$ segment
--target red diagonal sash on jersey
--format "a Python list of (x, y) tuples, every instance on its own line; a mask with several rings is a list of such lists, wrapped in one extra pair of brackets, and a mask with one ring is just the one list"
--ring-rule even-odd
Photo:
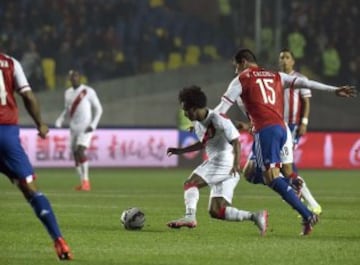
[(78, 106), (81, 101), (85, 96), (87, 93), (86, 89), (83, 89), (78, 95), (73, 102), (70, 110), (70, 117), (72, 117)]
[(213, 123), (210, 123), (207, 128), (204, 136), (202, 142), (204, 144), (206, 144), (208, 140), (214, 137), (216, 131), (214, 126)]

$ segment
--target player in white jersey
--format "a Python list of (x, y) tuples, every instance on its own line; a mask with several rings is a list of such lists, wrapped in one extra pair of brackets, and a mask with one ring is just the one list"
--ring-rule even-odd
[(76, 169), (80, 177), (81, 183), (80, 185), (76, 187), (76, 190), (90, 191), (91, 189), (89, 178), (89, 164), (85, 151), (89, 147), (93, 133), (93, 132), (97, 127), (103, 111), (102, 106), (94, 89), (90, 87), (80, 83), (80, 73), (76, 70), (71, 70), (69, 73), (69, 78), (72, 86), (65, 91), (65, 107), (63, 111), (56, 120), (55, 125), (57, 127), (61, 127), (66, 117), (69, 119), (70, 135), (70, 143), (75, 162)]
[[(309, 119), (311, 90), (306, 88), (296, 89), (285, 88), (284, 91), (284, 119), (290, 129), (293, 142), (293, 148), (295, 149), (301, 136), (307, 132), (307, 127)], [(320, 204), (315, 199), (309, 189), (305, 181), (298, 175), (298, 171), (293, 160), (292, 163), (286, 163), (283, 165), (282, 172), (284, 175), (293, 179), (300, 179), (301, 183), (301, 196), (311, 211), (312, 211), (319, 215), (322, 211)], [(279, 55), (279, 66), (281, 71), (290, 75), (306, 78), (304, 76), (294, 70), (295, 61), (293, 53), (288, 49), (282, 49)]]
[(240, 168), (238, 163), (240, 154), (239, 133), (230, 120), (206, 107), (207, 101), (206, 96), (199, 86), (191, 86), (182, 89), (179, 94), (179, 99), (185, 114), (193, 123), (195, 132), (199, 140), (198, 142), (190, 146), (183, 148), (167, 148), (168, 155), (177, 155), (198, 150), (205, 148), (209, 159), (205, 161), (194, 170), (188, 179), (184, 182), (184, 196), (186, 211), (184, 217), (167, 223), (170, 228), (175, 228), (186, 227), (193, 228), (197, 226), (196, 216), (196, 212), (199, 195), (199, 189), (209, 185), (210, 190), (209, 206), (208, 210), (211, 217), (223, 220), (232, 221), (242, 221), (246, 220), (253, 221), (255, 225), (259, 228), (261, 235), (265, 235), (267, 227), (267, 211), (251, 212), (237, 209), (231, 206), (234, 190), (240, 178), (239, 172)]

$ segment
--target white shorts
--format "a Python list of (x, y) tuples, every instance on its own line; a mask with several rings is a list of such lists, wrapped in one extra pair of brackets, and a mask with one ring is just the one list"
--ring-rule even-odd
[(210, 198), (209, 205), (212, 197), (223, 197), (228, 203), (232, 203), (233, 194), (236, 186), (240, 179), (240, 175), (237, 173), (235, 176), (230, 174), (231, 169), (232, 165), (231, 166), (224, 164), (215, 163), (210, 161), (205, 161), (195, 169), (192, 173), (199, 176), (207, 183), (210, 188)]
[(73, 150), (75, 150), (76, 146), (81, 145), (81, 146), (85, 146), (87, 149), (90, 145), (93, 133), (91, 132), (85, 133), (83, 132), (71, 131), (70, 143), (72, 151)]
[(281, 150), (280, 155), (281, 160), (282, 164), (288, 164), (293, 163), (293, 138), (290, 130), (288, 126), (286, 126), (287, 134), (287, 139), (284, 145)]

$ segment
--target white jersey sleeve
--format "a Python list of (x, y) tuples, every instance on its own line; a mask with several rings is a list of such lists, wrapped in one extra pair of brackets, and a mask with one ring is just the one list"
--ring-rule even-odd
[(219, 128), (223, 130), (225, 138), (227, 139), (229, 143), (234, 140), (239, 138), (240, 136), (240, 134), (233, 124), (230, 119), (224, 117), (220, 114), (221, 115), (219, 119), (217, 119), (217, 123)]
[(235, 77), (230, 83), (226, 91), (223, 96), (222, 95), (221, 102), (214, 108), (215, 112), (225, 114), (236, 101), (242, 93), (242, 87), (238, 77)]
[(90, 125), (94, 130), (97, 128), (99, 122), (103, 112), (103, 109), (99, 99), (94, 89), (90, 90), (89, 99), (91, 103), (93, 111), (93, 118)]
[(193, 126), (195, 134), (197, 138), (200, 142), (203, 142), (206, 131), (206, 128), (203, 126), (202, 125), (199, 121), (192, 121)]
[(236, 100), (236, 103), (239, 108), (246, 117), (247, 115), (247, 111), (245, 106), (241, 98), (242, 97), (238, 97)]
[(328, 85), (315, 81), (302, 77), (292, 76), (285, 73), (279, 73), (280, 75), (282, 84), (284, 88), (303, 88), (314, 89), (332, 92), (338, 89), (337, 87)]
[[(312, 93), (310, 89), (306, 88), (300, 88), (299, 90), (299, 94), (301, 98), (308, 98), (312, 96)], [(304, 78), (308, 80), (308, 78), (300, 73), (295, 71), (293, 71), (293, 72), (289, 74), (291, 75)]]
[(31, 88), (26, 77), (22, 67), (18, 60), (12, 57), (12, 59), (14, 63), (14, 77), (16, 84), (16, 89), (19, 93), (31, 90)]
[(223, 162), (227, 164), (232, 165), (234, 157), (233, 151), (233, 147), (231, 141), (238, 139), (240, 135), (238, 131), (233, 124), (230, 119), (224, 117), (223, 115), (210, 110), (208, 117), (204, 121), (198, 122), (199, 124), (198, 128), (195, 127), (198, 137), (202, 137), (202, 142), (205, 143), (205, 150), (208, 156), (209, 160), (215, 159), (215, 160)]

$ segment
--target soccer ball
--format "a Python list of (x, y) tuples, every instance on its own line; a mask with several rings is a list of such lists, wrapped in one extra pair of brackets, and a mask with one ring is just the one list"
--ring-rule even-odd
[(143, 212), (139, 209), (135, 207), (134, 207), (126, 209), (122, 213), (120, 219), (122, 226), (127, 230), (139, 230), (143, 228), (145, 221), (145, 216)]

